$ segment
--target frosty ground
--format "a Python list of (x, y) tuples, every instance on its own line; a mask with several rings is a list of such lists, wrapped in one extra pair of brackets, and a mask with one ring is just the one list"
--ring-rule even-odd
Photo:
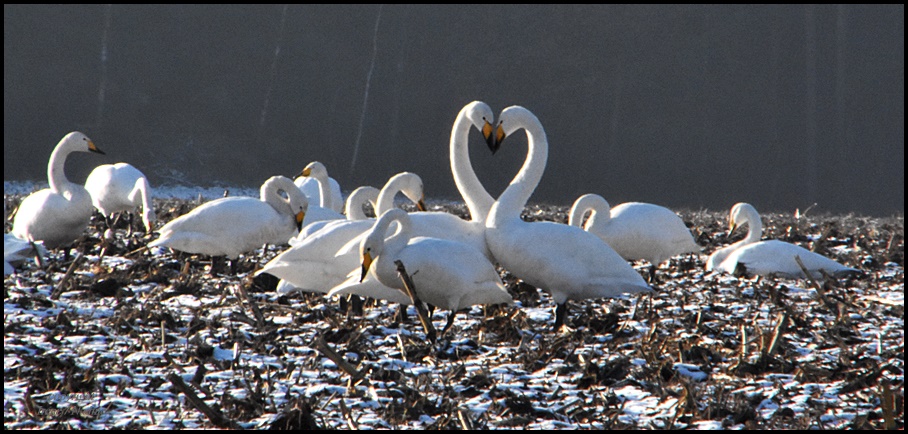
[[(432, 345), (411, 308), (408, 322), (399, 322), (398, 306), (380, 302), (367, 305), (362, 316), (339, 310), (338, 302), (313, 293), (277, 296), (273, 279), (251, 275), (281, 249), (273, 246), (242, 258), (237, 276), (227, 275), (222, 262), (212, 277), (210, 258), (152, 253), (142, 247), (152, 239), (118, 229), (114, 243), (101, 243), (97, 215), (79, 249), (84, 254), (73, 268), (58, 251), (41, 267), (32, 261), (4, 280), (4, 428), (328, 428), (511, 429), (612, 428), (758, 428), (767, 429), (904, 428), (904, 219), (791, 214), (764, 214), (764, 237), (793, 242), (866, 272), (865, 276), (822, 283), (705, 273), (701, 257), (678, 257), (659, 270), (655, 294), (570, 303), (567, 332), (552, 332), (554, 305), (547, 295), (502, 273), (517, 301), (514, 307), (476, 307), (458, 317), (452, 329)], [(706, 255), (743, 235), (727, 238), (727, 211), (681, 211)], [(157, 199), (158, 220), (165, 223), (195, 206), (195, 200)], [(565, 222), (567, 206), (529, 206), (524, 219)], [(437, 201), (432, 208), (465, 215), (464, 204)], [(5, 194), (8, 209), (14, 209), (23, 196)], [(448, 312), (435, 311), (435, 325), (440, 328)]]

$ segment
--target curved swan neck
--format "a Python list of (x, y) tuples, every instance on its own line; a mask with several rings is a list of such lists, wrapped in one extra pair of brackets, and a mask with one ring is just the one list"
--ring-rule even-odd
[(451, 169), (455, 183), (463, 198), (470, 212), (472, 221), (481, 221), (486, 218), (493, 204), (494, 200), (479, 180), (472, 166), (470, 159), (468, 145), (470, 128), (473, 124), (468, 115), (475, 105), (470, 103), (460, 111), (455, 121), (452, 131), (449, 148)]
[(493, 206), (489, 218), (496, 223), (502, 223), (510, 218), (519, 218), (523, 209), (542, 177), (547, 161), (548, 147), (547, 138), (543, 128), (537, 117), (523, 107), (514, 106), (504, 110), (513, 113), (513, 122), (517, 125), (511, 127), (513, 132), (522, 127), (526, 132), (528, 144), (527, 149), (527, 157), (520, 170)]
[(287, 178), (280, 176), (270, 177), (261, 187), (260, 192), (260, 197), (262, 201), (267, 203), (280, 213), (292, 213), (292, 208), (289, 199), (281, 196), (278, 191), (283, 191), (290, 196), (291, 192), (291, 186), (298, 191), (292, 181)]
[[(380, 237), (383, 241), (382, 252), (391, 252), (398, 251), (406, 245), (411, 236), (410, 234), (412, 222), (408, 214), (404, 210), (396, 209), (383, 214), (376, 223), (376, 227), (381, 235)], [(396, 231), (389, 236), (387, 234), (393, 222), (398, 222), (398, 227)]]
[(143, 221), (147, 229), (151, 229), (154, 218), (153, 206), (151, 196), (150, 187), (145, 177), (138, 177), (134, 186), (127, 199), (133, 204), (137, 205), (138, 196), (141, 195), (141, 200), (143, 211)]
[(744, 220), (748, 223), (748, 232), (745, 241), (748, 244), (758, 242), (761, 240), (762, 234), (762, 223), (759, 214), (754, 211), (753, 215), (748, 214)]
[[(583, 218), (588, 211), (592, 213), (590, 219), (594, 217), (600, 218), (602, 223), (607, 222), (610, 218), (610, 207), (607, 201), (599, 195), (593, 194), (587, 194), (578, 198), (574, 203), (569, 213), (569, 217), (568, 224), (574, 226), (583, 228)], [(603, 217), (597, 217), (601, 213)]]
[(376, 206), (376, 203), (379, 192), (379, 190), (373, 187), (364, 186), (356, 189), (349, 196), (345, 205), (345, 213), (348, 220), (364, 220), (368, 218), (363, 209), (363, 207), (367, 202), (372, 202), (373, 208)]
[(68, 179), (65, 174), (64, 167), (67, 157), (73, 150), (61, 142), (54, 149), (49, 160), (47, 172), (49, 185), (52, 191), (58, 194), (62, 194), (71, 192), (73, 184)]
[(315, 177), (318, 186), (320, 197), (320, 207), (327, 209), (333, 209), (333, 198), (330, 189), (329, 183), (327, 178), (320, 176)]
[(381, 216), (388, 211), (394, 209), (394, 199), (398, 193), (403, 193), (415, 203), (422, 198), (412, 196), (421, 196), (423, 193), (421, 185), (421, 180), (416, 174), (408, 172), (403, 172), (391, 177), (383, 187), (378, 195), (376, 207), (375, 211), (377, 216)]

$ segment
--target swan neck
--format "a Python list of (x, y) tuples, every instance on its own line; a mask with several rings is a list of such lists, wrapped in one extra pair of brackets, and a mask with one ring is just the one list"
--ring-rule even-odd
[(467, 114), (466, 108), (459, 113), (452, 130), (449, 149), (451, 169), (455, 183), (463, 198), (470, 212), (472, 221), (483, 221), (487, 216), (493, 204), (494, 200), (479, 180), (471, 164), (468, 145), (470, 131), (472, 123)]
[(73, 184), (69, 181), (65, 174), (64, 167), (67, 157), (72, 151), (62, 146), (57, 146), (52, 153), (48, 165), (48, 182), (52, 191), (58, 194), (62, 194), (71, 192)]
[(138, 178), (132, 191), (129, 196), (130, 202), (137, 204), (136, 198), (138, 199), (137, 195), (141, 195), (142, 208), (146, 210), (152, 209), (152, 206), (150, 194), (150, 187), (145, 177)]
[(520, 126), (525, 129), (527, 136), (527, 157), (520, 170), (493, 206), (490, 217), (495, 223), (502, 223), (508, 219), (519, 218), (528, 200), (534, 191), (542, 177), (547, 162), (548, 146), (546, 135), (539, 121), (531, 116), (526, 116), (519, 119), (524, 121)]
[[(606, 223), (610, 217), (610, 208), (608, 203), (600, 196), (592, 194), (587, 194), (578, 198), (572, 206), (569, 213), (568, 225), (584, 228), (583, 217), (589, 212), (591, 213), (588, 221), (592, 221), (593, 218), (601, 219), (601, 223)], [(600, 212), (603, 216), (599, 217)]]
[(315, 177), (317, 183), (320, 195), (320, 207), (327, 209), (333, 209), (333, 198), (330, 193), (330, 188), (328, 180), (322, 177)]
[(748, 232), (746, 237), (744, 240), (745, 244), (755, 243), (760, 241), (762, 236), (762, 224), (760, 216), (756, 215), (755, 217), (748, 218)]
[(288, 199), (286, 199), (279, 194), (279, 190), (283, 189), (287, 191), (285, 188), (281, 188), (276, 179), (270, 179), (262, 185), (260, 192), (260, 199), (268, 204), (277, 211), (284, 213), (285, 211), (292, 212), (292, 208)]

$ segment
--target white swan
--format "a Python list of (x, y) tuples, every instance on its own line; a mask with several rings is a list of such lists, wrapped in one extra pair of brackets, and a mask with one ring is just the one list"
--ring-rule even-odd
[(30, 242), (19, 238), (11, 234), (4, 234), (4, 253), (5, 275), (11, 274), (15, 271), (13, 267), (19, 265), (30, 259), (34, 259), (37, 256), (43, 257), (48, 254), (41, 242)]
[[(324, 234), (331, 234), (340, 245), (344, 242), (341, 233), (347, 222), (369, 220), (363, 209), (364, 205), (368, 202), (372, 203), (373, 208), (377, 209), (376, 201), (380, 190), (370, 186), (361, 186), (355, 190), (348, 196), (345, 208), (348, 220), (326, 220), (313, 223), (303, 228), (299, 235), (290, 240), (291, 249), (281, 253), (282, 259), (273, 258), (258, 274), (266, 272), (272, 268), (278, 268), (279, 264), (294, 267), (294, 264), (285, 264), (288, 262), (305, 260), (305, 256), (301, 256), (297, 253), (284, 255), (309, 237), (323, 229), (327, 228)], [(276, 290), (281, 294), (288, 294), (301, 289), (283, 278), (278, 282)], [(309, 251), (316, 252), (318, 248), (311, 245), (301, 248)], [(310, 244), (319, 239), (325, 243), (321, 233), (313, 238)], [(333, 257), (335, 253), (328, 251), (320, 257)], [(360, 225), (367, 228), (372, 222), (368, 222)], [(322, 267), (318, 273), (327, 271)], [(356, 229), (352, 229), (350, 234), (355, 233)], [(305, 270), (296, 270), (305, 273)]]
[[(333, 287), (344, 281), (351, 270), (356, 269), (360, 264), (356, 249), (364, 233), (373, 225), (375, 219), (343, 220), (330, 221), (320, 229), (303, 236), (303, 232), (291, 241), (291, 247), (268, 262), (257, 274), (269, 273), (283, 280), (283, 284), (279, 283), (278, 292), (285, 294), (297, 290), (326, 293)], [(394, 196), (398, 193), (402, 193), (417, 204), (418, 208), (422, 207), (422, 183), (418, 176), (409, 172), (402, 172), (390, 178), (379, 194), (375, 208), (377, 213), (386, 211), (394, 207)], [(342, 254), (338, 254), (339, 250), (348, 245), (348, 249)], [(308, 230), (309, 226), (302, 228), (304, 232)]]
[[(227, 257), (233, 261), (242, 253), (252, 251), (266, 244), (284, 244), (298, 232), (305, 215), (307, 200), (288, 177), (275, 176), (268, 179), (260, 188), (260, 199), (249, 197), (227, 197), (208, 202), (163, 226), (158, 239), (148, 244), (149, 247), (166, 247), (185, 252)], [(286, 192), (288, 199), (282, 197), (278, 191)]]
[(133, 212), (137, 207), (142, 206), (142, 219), (147, 232), (151, 233), (155, 219), (155, 214), (152, 202), (152, 191), (144, 174), (132, 165), (121, 162), (121, 163), (101, 165), (92, 170), (85, 182), (85, 188), (91, 196), (93, 205), (106, 219), (118, 212)]
[[(602, 196), (595, 194), (587, 194), (579, 197), (574, 203), (569, 213), (569, 225), (576, 226), (596, 235), (604, 241), (626, 260), (644, 259), (652, 265), (650, 277), (654, 277), (655, 267), (674, 256), (686, 253), (700, 253), (701, 249), (696, 243), (688, 228), (676, 213), (667, 208), (653, 204), (634, 202), (624, 203), (612, 208)], [(589, 210), (591, 214), (583, 226), (583, 217)]]
[(303, 223), (304, 228), (312, 223), (325, 220), (337, 220), (344, 219), (344, 215), (339, 212), (342, 199), (337, 198), (338, 210), (335, 212), (333, 194), (329, 192), (329, 184), (327, 171), (324, 165), (319, 162), (311, 162), (300, 174), (300, 176), (315, 179), (320, 191), (326, 194), (320, 194), (320, 202), (317, 204), (310, 200), (308, 208), (306, 211), (306, 219)]
[[(325, 169), (324, 176), (325, 185), (320, 179), (303, 173), (307, 170), (305, 169), (295, 178), (294, 182), (297, 186), (307, 198), (310, 204), (317, 204), (338, 213), (342, 212), (343, 203), (343, 199), (340, 187), (337, 181), (333, 178), (329, 177)], [(322, 194), (322, 190), (329, 191), (327, 195)], [(332, 204), (329, 206), (323, 205), (323, 202)]]
[(731, 209), (729, 219), (729, 235), (738, 227), (747, 224), (749, 228), (745, 239), (714, 252), (709, 258), (706, 265), (707, 272), (713, 270), (729, 273), (735, 273), (740, 265), (746, 274), (754, 274), (766, 276), (777, 276), (789, 278), (805, 278), (804, 272), (794, 259), (798, 256), (813, 278), (822, 279), (821, 269), (834, 277), (842, 277), (852, 274), (861, 274), (860, 270), (848, 267), (830, 259), (796, 245), (777, 240), (760, 241), (762, 234), (762, 222), (759, 214), (753, 206), (747, 203), (737, 203)]
[(69, 181), (65, 176), (64, 167), (67, 156), (73, 152), (93, 152), (103, 154), (88, 137), (79, 132), (72, 132), (63, 137), (52, 152), (48, 165), (48, 176), (49, 188), (40, 190), (26, 197), (20, 205), (15, 217), (12, 233), (22, 239), (32, 241), (43, 241), (45, 248), (52, 249), (68, 246), (81, 236), (89, 224), (93, 208), (90, 195), (83, 186)]
[[(395, 261), (401, 261), (411, 278), (417, 294), (422, 301), (451, 312), (442, 334), (449, 328), (457, 311), (478, 304), (513, 303), (495, 268), (480, 251), (469, 245), (445, 239), (426, 237), (413, 237), (411, 215), (400, 209), (391, 209), (380, 216), (360, 244), (360, 254), (362, 265), (361, 280), (371, 270), (376, 280), (388, 287), (403, 290), (404, 286), (399, 277)], [(395, 233), (388, 237), (388, 230), (393, 222), (397, 222), (399, 226)]]
[(549, 292), (557, 304), (555, 326), (556, 331), (562, 326), (566, 310), (566, 301), (590, 298), (615, 297), (623, 293), (634, 293), (652, 290), (644, 280), (623, 258), (596, 236), (577, 227), (549, 222), (524, 222), (520, 217), (521, 212), (540, 180), (546, 165), (548, 149), (547, 139), (540, 121), (528, 110), (519, 106), (511, 106), (501, 113), (492, 148), (494, 152), (504, 139), (521, 128), (525, 129), (528, 139), (528, 156), (521, 169), (492, 207), (486, 223), (486, 240), (493, 255), (503, 267), (527, 283)]

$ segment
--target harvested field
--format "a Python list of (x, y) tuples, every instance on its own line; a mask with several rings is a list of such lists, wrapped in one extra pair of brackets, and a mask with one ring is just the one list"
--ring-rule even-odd
[[(4, 428), (177, 429), (183, 428), (476, 429), (509, 428), (558, 429), (666, 428), (849, 429), (904, 429), (904, 218), (809, 215), (763, 214), (764, 236), (795, 243), (867, 272), (864, 276), (827, 282), (738, 277), (704, 272), (702, 258), (681, 256), (659, 270), (655, 294), (569, 303), (568, 332), (552, 333), (554, 305), (546, 294), (503, 275), (518, 304), (514, 307), (478, 307), (458, 316), (453, 328), (432, 345), (411, 309), (409, 322), (399, 322), (397, 305), (369, 302), (361, 316), (341, 311), (337, 302), (315, 294), (276, 295), (274, 278), (250, 276), (279, 251), (272, 247), (241, 259), (238, 276), (210, 275), (211, 258), (154, 254), (143, 247), (150, 239), (118, 229), (113, 243), (102, 242), (103, 222), (97, 215), (73, 262), (55, 251), (42, 267), (31, 260), (4, 281)], [(727, 238), (727, 210), (680, 212), (706, 253), (741, 237)], [(187, 212), (196, 204), (186, 201), (156, 199), (159, 225)], [(566, 206), (531, 206), (525, 213), (526, 220), (566, 221)], [(465, 215), (464, 205), (444, 203), (431, 207)], [(433, 318), (439, 330), (448, 312), (436, 311)], [(22, 196), (5, 196), (8, 209), (14, 209)]]

